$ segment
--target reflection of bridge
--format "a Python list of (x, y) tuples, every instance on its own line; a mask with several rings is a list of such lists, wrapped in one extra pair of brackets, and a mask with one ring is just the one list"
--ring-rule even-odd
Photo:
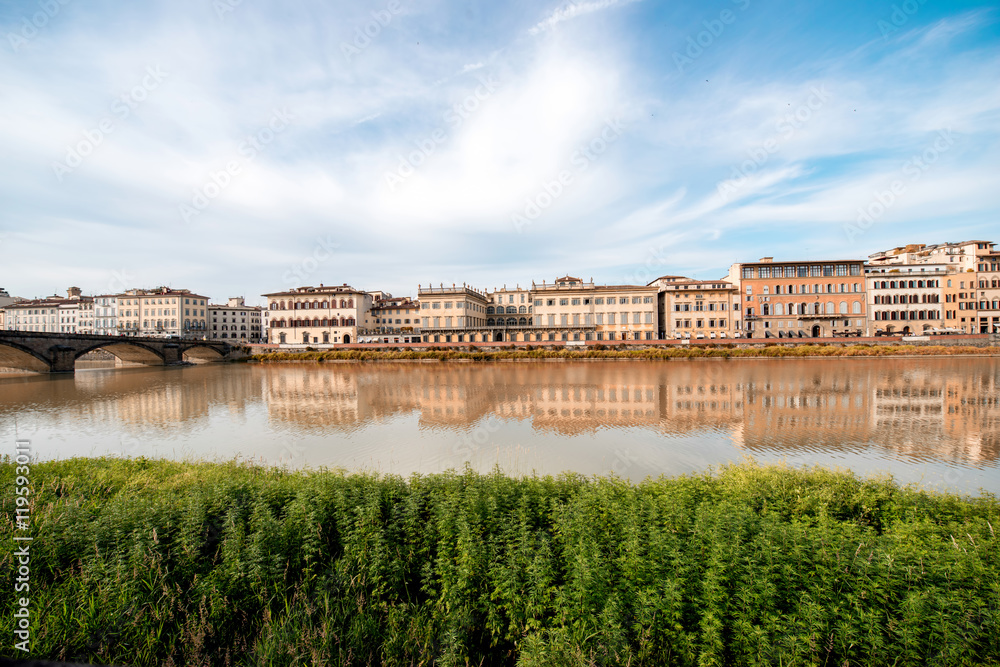
[(124, 362), (145, 365), (167, 365), (188, 362), (203, 363), (223, 359), (232, 351), (231, 346), (225, 342), (196, 340), (30, 332), (20, 331), (0, 331), (0, 366), (37, 372), (73, 372), (76, 360), (88, 352), (98, 349), (105, 350)]

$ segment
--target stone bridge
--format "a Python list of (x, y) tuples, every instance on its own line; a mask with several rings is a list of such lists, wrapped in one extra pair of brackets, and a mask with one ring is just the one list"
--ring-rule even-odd
[(42, 373), (53, 372), (74, 372), (76, 360), (86, 353), (99, 349), (109, 352), (123, 363), (145, 365), (168, 365), (188, 362), (203, 363), (225, 359), (234, 349), (226, 342), (198, 340), (31, 332), (19, 331), (0, 331), (0, 367), (19, 369)]

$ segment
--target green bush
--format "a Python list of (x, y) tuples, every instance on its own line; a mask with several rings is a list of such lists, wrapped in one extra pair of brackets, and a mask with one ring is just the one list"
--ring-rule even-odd
[[(890, 479), (860, 479), (848, 473), (739, 465), (700, 475), (629, 483), (618, 478), (517, 477), (469, 472), (403, 478), (324, 471), (293, 472), (234, 464), (192, 464), (143, 460), (74, 459), (34, 465), (31, 558), (32, 657), (109, 664), (386, 665), (973, 665), (1000, 664), (1000, 504), (993, 496), (970, 498), (897, 487)], [(8, 522), (0, 546), (4, 590), (14, 590), (13, 545)], [(14, 487), (14, 467), (8, 457), (0, 468), (0, 483)], [(0, 610), (4, 627), (13, 627), (13, 604)], [(3, 495), (3, 516), (13, 516), (13, 494)], [(14, 652), (8, 640), (0, 651), (8, 657)]]

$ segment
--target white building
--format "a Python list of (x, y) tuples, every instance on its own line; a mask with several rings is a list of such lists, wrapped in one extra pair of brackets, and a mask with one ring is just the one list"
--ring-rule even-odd
[(933, 329), (942, 329), (946, 327), (943, 289), (947, 276), (955, 274), (955, 264), (943, 263), (895, 264), (888, 263), (878, 266), (865, 266), (869, 321), (869, 336), (879, 331), (887, 333), (920, 334)]
[(94, 318), (93, 333), (100, 335), (121, 335), (117, 316), (118, 300), (118, 295), (99, 295), (94, 297)]
[(268, 342), (283, 345), (327, 345), (340, 343), (347, 344), (358, 342), (359, 327), (369, 315), (373, 302), (372, 294), (351, 287), (346, 284), (336, 286), (304, 286), (276, 293), (265, 294), (270, 314)]
[(93, 298), (80, 295), (80, 288), (70, 287), (66, 298), (53, 295), (42, 299), (24, 300), (8, 305), (5, 309), (4, 325), (7, 330), (28, 331), (55, 333), (92, 333), (93, 321)]

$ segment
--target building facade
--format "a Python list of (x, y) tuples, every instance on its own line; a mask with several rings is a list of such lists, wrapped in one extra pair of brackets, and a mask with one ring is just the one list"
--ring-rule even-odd
[(118, 295), (105, 294), (94, 297), (94, 333), (100, 335), (121, 335), (122, 332), (119, 327), (117, 314), (118, 302)]
[(203, 339), (207, 337), (207, 296), (193, 293), (189, 290), (161, 287), (154, 289), (133, 289), (117, 295), (117, 318), (119, 328), (123, 335), (150, 337), (178, 337)]
[(262, 324), (262, 308), (254, 306), (246, 306), (244, 297), (230, 297), (225, 305), (219, 304), (209, 304), (207, 309), (208, 313), (208, 337), (212, 339), (230, 341), (236, 340), (241, 343), (258, 343), (265, 342), (265, 330)]
[(446, 287), (442, 284), (438, 287), (418, 285), (418, 298), (420, 309), (420, 325), (423, 342), (489, 342), (493, 340), (492, 330), (487, 328), (487, 310), (492, 307), (495, 313), (492, 297), (484, 291), (479, 290), (467, 285)]
[(775, 262), (770, 256), (753, 263), (732, 264), (727, 282), (739, 286), (743, 336), (757, 338), (820, 337), (851, 335), (864, 335), (867, 328), (864, 264), (861, 260), (848, 260), (797, 262)]
[(994, 247), (994, 243), (989, 243), (977, 257), (977, 277), (978, 307), (976, 315), (978, 319), (978, 326), (972, 327), (976, 333), (1000, 333), (1000, 253)]
[(70, 287), (67, 291), (67, 297), (52, 296), (40, 299), (18, 301), (5, 306), (4, 328), (8, 330), (45, 332), (50, 333), (93, 333), (93, 298), (82, 295), (78, 287)]
[(658, 322), (660, 338), (675, 339), (710, 339), (733, 338), (740, 330), (740, 320), (738, 316), (740, 303), (736, 287), (730, 283), (722, 280), (714, 281), (701, 281), (679, 276), (662, 276), (649, 284), (658, 287)]
[(407, 343), (420, 341), (420, 303), (407, 297), (392, 298), (391, 294), (383, 292), (371, 292), (373, 304), (371, 309), (364, 319), (362, 328), (359, 332), (359, 343)]
[(267, 299), (270, 324), (267, 341), (274, 344), (297, 345), (350, 344), (358, 341), (359, 323), (364, 321), (372, 307), (373, 297), (368, 293), (345, 284), (338, 286), (305, 286), (263, 295)]
[(869, 335), (886, 334), (919, 334), (930, 333), (946, 328), (945, 287), (949, 278), (956, 275), (954, 266), (947, 264), (886, 264), (865, 267), (869, 319)]

